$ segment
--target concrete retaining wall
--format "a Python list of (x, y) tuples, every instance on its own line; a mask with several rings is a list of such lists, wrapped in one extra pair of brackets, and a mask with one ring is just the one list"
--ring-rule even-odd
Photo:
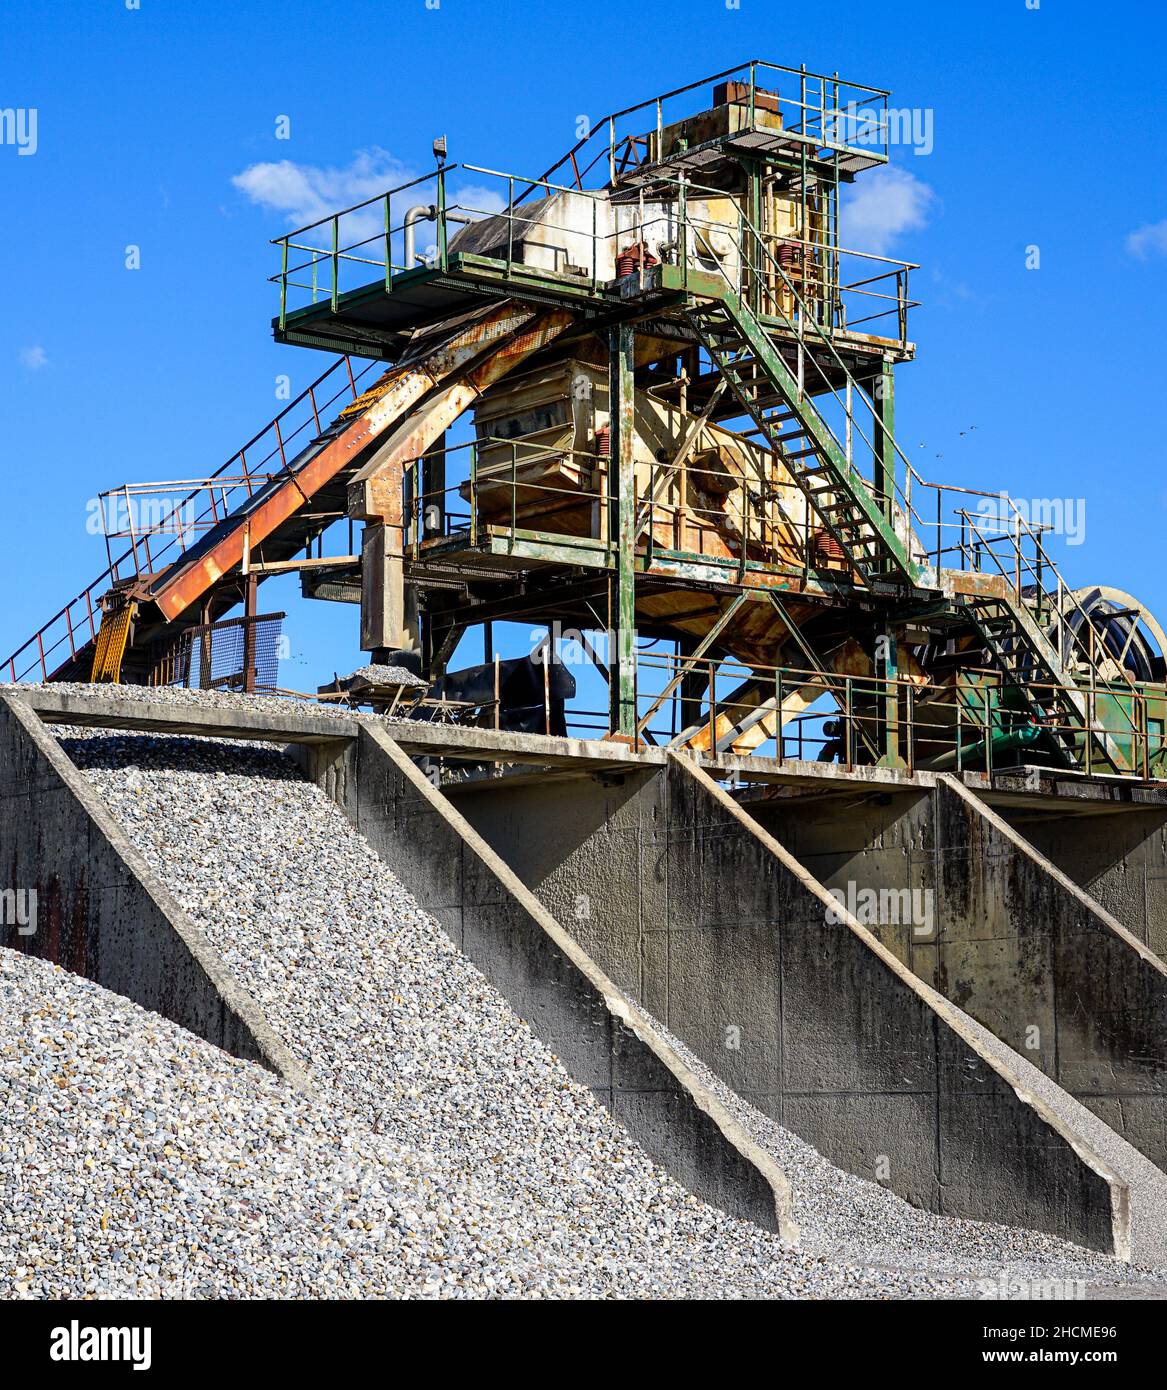
[(306, 769), (343, 807), (354, 825), (421, 903), (582, 1084), (589, 1086), (646, 1152), (696, 1195), (732, 1214), (796, 1240), (789, 1185), (779, 1167), (751, 1139), (655, 1029), (390, 738), (377, 726), (366, 726), (355, 744), (299, 750)]
[(37, 892), (36, 932), (21, 936), (11, 927), (0, 928), (0, 944), (58, 964), (169, 1019), (238, 1057), (258, 1062), (305, 1089), (310, 1079), (266, 1022), (252, 999), (234, 983), (220, 957), (111, 819), (89, 782), (72, 764), (53, 735), (17, 696), (0, 698), (0, 886)]
[(1044, 1071), (1162, 1169), (1167, 1167), (1167, 966), (1018, 833), (956, 780), (945, 776), (936, 789), (940, 975), (941, 990)]
[(927, 1210), (1040, 1229), (1125, 1256), (1130, 1247), (1127, 1187), (1078, 1135), (1024, 1089), (1016, 1074), (982, 1047), (960, 1015), (829, 897), (822, 886), (712, 781), (676, 759), (663, 772), (639, 771), (619, 781), (581, 778), (448, 789), (461, 811), (611, 975), (743, 1096), (851, 1172), (880, 1181)]
[[(1160, 1167), (1167, 1167), (1167, 968), (1146, 946), (1012, 826), (955, 778), (945, 775), (932, 792), (875, 796), (840, 802), (774, 798), (749, 803), (750, 813), (831, 888), (929, 892), (930, 921), (880, 919), (871, 923), (872, 932), (920, 976), (1032, 1062)], [(1077, 837), (1090, 844), (1099, 819), (1066, 815), (1057, 824), (1062, 857), (1071, 862)]]
[(1167, 817), (1161, 810), (1109, 809), (1093, 814), (1034, 815), (1009, 806), (999, 813), (1038, 850), (1161, 959), (1167, 960)]

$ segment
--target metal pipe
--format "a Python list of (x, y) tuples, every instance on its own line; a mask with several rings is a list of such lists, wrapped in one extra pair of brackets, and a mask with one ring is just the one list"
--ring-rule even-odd
[(415, 224), (419, 221), (436, 221), (438, 216), (438, 206), (432, 205), (414, 205), (406, 211), (403, 224), (404, 242), (404, 264), (406, 270), (412, 269), (415, 263)]

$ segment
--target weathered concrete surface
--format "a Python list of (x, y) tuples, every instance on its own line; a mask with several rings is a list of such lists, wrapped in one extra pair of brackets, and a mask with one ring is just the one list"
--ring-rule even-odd
[[(956, 777), (941, 775), (933, 792), (836, 801), (783, 797), (749, 802), (749, 811), (830, 889), (884, 892), (914, 906), (927, 893), (925, 918), (882, 910), (870, 924), (872, 932), (916, 973), (1026, 1057), (1160, 1167), (1167, 1167), (1167, 968), (1145, 945)], [(1072, 845), (1088, 842), (1100, 818), (1077, 815), (1060, 818), (1056, 825), (1064, 859), (1073, 860)], [(1134, 810), (1105, 815), (1107, 826), (1146, 813)]]
[(1167, 813), (1160, 809), (1104, 808), (1097, 815), (1035, 813), (1014, 805), (1000, 808), (1000, 814), (1046, 857), (1159, 957), (1167, 960)]
[(850, 1172), (880, 1180), (917, 1205), (939, 1212), (1040, 1229), (1125, 1256), (1129, 1253), (1128, 1188), (1104, 1161), (982, 1046), (954, 1007), (928, 988), (868, 931), (845, 913), (828, 920), (836, 905), (823, 888), (704, 774), (678, 760), (661, 772), (638, 770), (618, 784), (586, 778), (524, 786), (448, 789), (461, 811), (579, 940), (594, 960), (741, 1094)]
[(1147, 947), (955, 779), (942, 778), (936, 791), (940, 989), (1009, 1044), (1020, 1051), (1161, 1168), (1167, 1168), (1167, 967)]
[[(663, 766), (665, 750), (644, 745), (638, 752), (621, 742), (542, 735), (417, 720), (376, 720), (372, 716), (336, 711), (324, 712), (303, 700), (268, 698), (265, 708), (172, 702), (153, 698), (149, 688), (101, 686), (92, 695), (42, 686), (20, 687), (21, 695), (45, 722), (312, 745), (356, 737), (362, 724), (377, 723), (390, 730), (396, 741), (413, 755), (441, 758), (451, 762), (500, 762), (524, 766), (578, 771)], [(792, 785), (933, 786), (936, 775), (870, 767), (845, 768), (838, 765), (754, 757), (747, 760), (750, 776)], [(707, 763), (726, 772), (744, 763), (739, 757), (720, 757)]]
[(644, 1149), (694, 1194), (732, 1214), (796, 1240), (789, 1183), (772, 1158), (757, 1146), (712, 1092), (690, 1070), (647, 1018), (625, 997), (380, 726), (364, 725), (356, 745), (301, 749), (301, 763), (342, 806), (354, 825), (426, 909), (441, 921), (457, 944), (560, 1058), (578, 1081), (590, 1087)]
[(0, 930), (0, 944), (53, 962), (155, 1011), (238, 1057), (259, 1062), (306, 1090), (311, 1079), (268, 1025), (254, 1001), (234, 983), (224, 962), (109, 816), (92, 787), (68, 759), (58, 742), (19, 697), (0, 696), (0, 885), (37, 893), (36, 932), (22, 936), (8, 926)]

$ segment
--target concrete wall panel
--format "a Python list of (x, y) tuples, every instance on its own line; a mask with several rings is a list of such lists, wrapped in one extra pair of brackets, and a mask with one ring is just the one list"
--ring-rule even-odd
[(27, 937), (6, 929), (2, 944), (55, 963), (168, 1018), (236, 1056), (264, 1064), (304, 1089), (311, 1079), (268, 1025), (252, 999), (234, 983), (223, 961), (112, 820), (88, 781), (72, 764), (56, 739), (19, 697), (0, 696), (0, 870), (5, 885), (37, 891), (37, 930)]
[[(588, 778), (447, 790), (467, 819), (596, 957), (601, 969), (622, 982), (722, 1079), (844, 1169), (884, 1181), (907, 1199), (935, 1211), (1032, 1226), (1104, 1249), (1123, 1249), (1125, 1186), (1049, 1113), (1019, 1095), (1009, 1076), (961, 1032), (960, 1017), (857, 923), (826, 918), (836, 904), (805, 870), (797, 871), (722, 791), (678, 761), (659, 772), (637, 772), (616, 789)], [(889, 852), (871, 862), (893, 864), (895, 882), (923, 873), (903, 848), (919, 851), (928, 839), (900, 806), (881, 809)], [(868, 860), (863, 813), (856, 809), (846, 852), (831, 854), (825, 824), (803, 835), (817, 857), (855, 874)], [(590, 908), (586, 921), (572, 921), (571, 906), (582, 897)], [(626, 844), (632, 833), (640, 838), (639, 854)]]

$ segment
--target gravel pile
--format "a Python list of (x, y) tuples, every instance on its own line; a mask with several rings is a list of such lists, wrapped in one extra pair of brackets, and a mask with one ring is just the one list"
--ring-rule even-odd
[(66, 749), (99, 788), (110, 809), (316, 1080), (318, 1095), (308, 1102), (258, 1067), (233, 1060), (158, 1017), (56, 969), (0, 951), (0, 1295), (303, 1296), (939, 1297), (978, 1292), (970, 1279), (1021, 1276), (1106, 1282), (1126, 1277), (1115, 1263), (1043, 1236), (922, 1215), (877, 1186), (842, 1174), (801, 1142), (727, 1094), (791, 1176), (805, 1239), (800, 1251), (700, 1203), (655, 1166), (536, 1038), (405, 891), (322, 792), (302, 780), (289, 758), (268, 746), (60, 730)]
[[(1149, 1296), (1167, 1297), (1167, 1269), (1123, 1264), (1042, 1233), (938, 1215), (911, 1206), (880, 1185), (842, 1172), (805, 1142), (741, 1098), (660, 1023), (656, 1026), (697, 1074), (718, 1095), (756, 1143), (775, 1158), (790, 1179), (802, 1248), (829, 1257), (968, 1278), (1007, 1278), (1028, 1283), (1048, 1280), (1081, 1281), (1094, 1291), (1136, 1282)], [(1162, 1220), (1167, 1177), (1128, 1145), (1124, 1144), (1085, 1108), (1072, 1101), (1074, 1122), (1126, 1181), (1140, 1184), (1134, 1220), (1148, 1222)], [(1065, 1098), (1042, 1073), (975, 1024), (982, 1041), (1012, 1066), (1019, 1066), (1026, 1085), (1061, 1109)]]

